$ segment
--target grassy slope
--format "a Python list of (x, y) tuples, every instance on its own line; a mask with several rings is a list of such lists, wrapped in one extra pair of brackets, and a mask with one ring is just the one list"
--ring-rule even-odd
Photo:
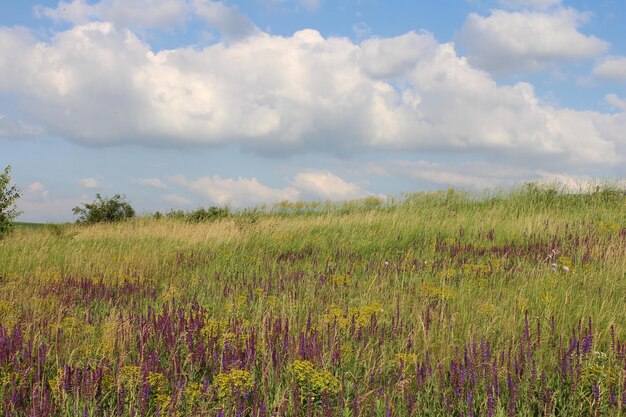
[[(426, 352), (443, 362), (454, 355), (454, 348), (486, 337), (496, 349), (509, 347), (519, 339), (527, 311), (534, 328), (536, 321), (547, 331), (553, 317), (558, 337), (568, 338), (581, 320), (593, 319), (595, 351), (608, 351), (612, 324), (617, 338), (626, 339), (625, 293), (626, 288), (626, 199), (622, 194), (605, 192), (589, 196), (560, 195), (548, 192), (528, 191), (477, 201), (453, 192), (415, 195), (392, 206), (369, 209), (357, 204), (305, 214), (281, 213), (244, 214), (211, 224), (191, 224), (165, 219), (138, 219), (124, 224), (48, 229), (21, 229), (0, 243), (0, 320), (6, 326), (25, 320), (32, 322), (45, 318), (61, 327), (68, 317), (91, 321), (89, 333), (64, 346), (58, 355), (61, 362), (110, 355), (105, 326), (130, 307), (112, 302), (73, 306), (50, 294), (50, 285), (68, 277), (101, 278), (112, 283), (129, 276), (157, 287), (156, 301), (137, 298), (134, 308), (144, 312), (149, 304), (159, 311), (162, 304), (172, 301), (183, 307), (196, 300), (217, 320), (239, 317), (260, 328), (268, 317), (286, 317), (295, 328), (305, 326), (308, 316), (323, 329), (334, 305), (344, 310), (383, 305), (382, 322), (407, 322), (407, 334), (385, 343), (381, 358), (364, 357), (338, 370), (363, 377), (381, 364), (393, 364), (396, 353), (411, 353), (423, 358)], [(567, 265), (571, 270), (554, 272), (545, 258), (556, 249), (559, 266)], [(277, 392), (286, 388), (279, 380), (267, 383)], [(555, 359), (545, 353), (546, 365)]]

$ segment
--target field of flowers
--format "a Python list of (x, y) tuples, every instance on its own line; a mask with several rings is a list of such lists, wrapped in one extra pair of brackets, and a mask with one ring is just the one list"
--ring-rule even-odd
[(282, 204), (256, 211), (240, 212), (215, 222), (195, 224), (173, 219), (144, 217), (120, 224), (21, 228), (0, 243), (0, 416), (349, 416), (626, 416), (626, 195), (609, 189), (577, 196), (529, 186), (513, 194), (475, 199), (455, 191), (411, 195), (399, 202), (382, 202), (374, 198), (341, 204)]

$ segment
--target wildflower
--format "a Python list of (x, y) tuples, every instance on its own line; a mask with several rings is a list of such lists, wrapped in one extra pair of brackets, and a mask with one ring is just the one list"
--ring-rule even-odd
[(251, 373), (245, 370), (237, 369), (233, 369), (228, 372), (218, 374), (212, 384), (217, 388), (219, 398), (226, 398), (235, 396), (238, 392), (242, 395), (253, 387), (253, 379)]
[(340, 380), (327, 370), (316, 370), (314, 365), (310, 361), (304, 360), (296, 360), (290, 365), (290, 370), (296, 380), (296, 382), (302, 391), (303, 396), (318, 399), (325, 395), (331, 395), (339, 393), (341, 386)]

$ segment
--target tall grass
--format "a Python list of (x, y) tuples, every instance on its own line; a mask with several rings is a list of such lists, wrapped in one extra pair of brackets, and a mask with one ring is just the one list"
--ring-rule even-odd
[(530, 185), (517, 191), (478, 197), (452, 190), (408, 195), (396, 201), (367, 200), (344, 203), (287, 203), (234, 214), (210, 223), (192, 223), (166, 218), (140, 218), (117, 224), (20, 229), (0, 244), (0, 408), (5, 415), (210, 415), (283, 416), (536, 415), (620, 415), (626, 405), (625, 371), (626, 363), (626, 196), (617, 189), (606, 188), (582, 195)]

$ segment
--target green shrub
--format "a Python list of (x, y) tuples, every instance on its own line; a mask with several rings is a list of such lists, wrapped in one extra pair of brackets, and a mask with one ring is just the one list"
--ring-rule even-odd
[(206, 209), (204, 208), (200, 208), (186, 215), (186, 220), (193, 223), (207, 222), (221, 219), (227, 217), (229, 214), (229, 209), (212, 206)]
[(14, 227), (13, 220), (22, 213), (15, 208), (14, 202), (21, 196), (19, 189), (15, 185), (9, 186), (11, 179), (9, 174), (12, 167), (8, 166), (4, 170), (4, 172), (0, 174), (0, 239), (8, 234)]
[(98, 193), (93, 203), (83, 203), (83, 207), (77, 207), (73, 208), (73, 213), (78, 216), (77, 223), (90, 224), (108, 222), (116, 222), (128, 219), (135, 216), (135, 212), (129, 203), (125, 201), (125, 196), (117, 194), (111, 198), (103, 197)]

